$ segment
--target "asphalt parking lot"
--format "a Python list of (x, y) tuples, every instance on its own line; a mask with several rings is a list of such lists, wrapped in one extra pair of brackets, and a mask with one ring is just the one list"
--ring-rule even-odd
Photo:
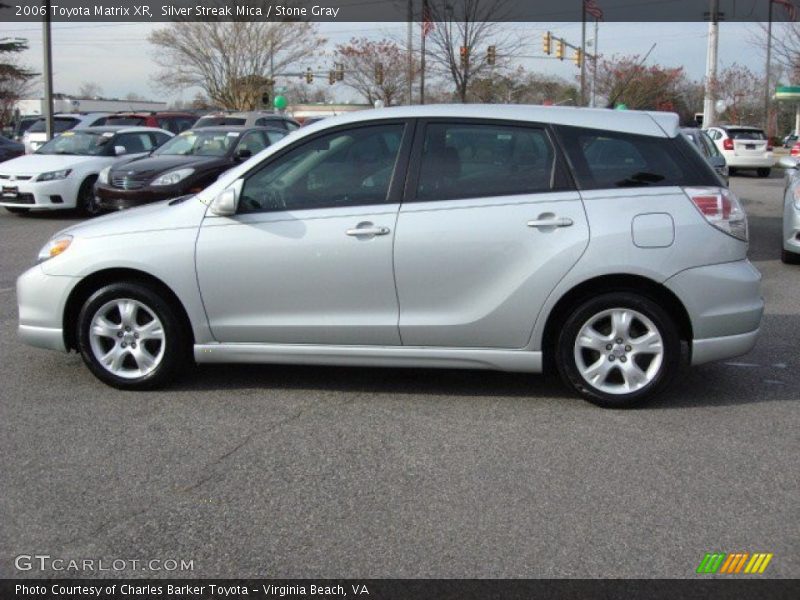
[(693, 369), (667, 393), (642, 410), (604, 411), (568, 394), (557, 380), (537, 376), (483, 372), (267, 366), (202, 367), (167, 392), (124, 393), (105, 386), (91, 376), (77, 355), (63, 355), (24, 346), (16, 340), (15, 278), (33, 262), (37, 251), (52, 233), (76, 220), (70, 215), (16, 216), (0, 211), (0, 577), (53, 577), (54, 571), (16, 571), (13, 558), (21, 554), (45, 554), (66, 559), (193, 560), (193, 572), (111, 571), (101, 576), (282, 577), (692, 577), (705, 552), (774, 552), (766, 577), (800, 577), (800, 522), (798, 476), (800, 373), (800, 268), (780, 263), (781, 173), (767, 180), (742, 175), (731, 180), (750, 214), (751, 259), (762, 272), (766, 311), (757, 348), (740, 359)]

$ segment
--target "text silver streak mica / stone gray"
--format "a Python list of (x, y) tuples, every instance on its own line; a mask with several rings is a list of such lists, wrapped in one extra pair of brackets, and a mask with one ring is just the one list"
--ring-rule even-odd
[(553, 366), (573, 390), (603, 407), (632, 405), (662, 390), (674, 377), (687, 345), (694, 364), (745, 354), (755, 343), (763, 309), (758, 271), (747, 261), (747, 222), (738, 199), (680, 134), (676, 115), (553, 107), (459, 105), (403, 107), (365, 111), (327, 119), (296, 132), (229, 171), (196, 197), (156, 204), (88, 221), (58, 233), (41, 252), (41, 262), (18, 278), (19, 337), (36, 347), (79, 350), (95, 376), (127, 390), (164, 385), (185, 361), (478, 368), (537, 373)]

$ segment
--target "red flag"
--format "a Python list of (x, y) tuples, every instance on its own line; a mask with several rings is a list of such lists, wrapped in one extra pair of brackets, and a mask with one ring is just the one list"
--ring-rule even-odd
[(603, 11), (595, 0), (584, 0), (584, 8), (585, 12), (592, 16), (597, 20), (603, 20)]
[(790, 0), (771, 0), (771, 1), (784, 7), (788, 14), (789, 20), (794, 21), (796, 20), (796, 9)]
[(422, 26), (422, 36), (425, 37), (432, 31), (435, 29), (435, 24), (433, 20), (433, 16), (428, 3), (427, 0), (423, 1)]

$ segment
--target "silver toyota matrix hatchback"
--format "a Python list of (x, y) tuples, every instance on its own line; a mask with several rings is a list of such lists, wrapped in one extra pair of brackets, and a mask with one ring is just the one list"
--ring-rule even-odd
[(682, 135), (674, 114), (525, 106), (410, 106), (366, 111), (326, 120), (294, 133), (226, 173), (199, 194), (91, 220), (60, 232), (42, 248), (38, 264), (18, 278), (19, 334), (28, 344), (62, 351), (77, 350), (96, 377), (120, 389), (141, 389), (165, 385), (186, 363), (268, 363), (493, 369), (524, 372), (557, 371), (569, 387), (593, 403), (613, 407), (639, 404), (674, 380), (684, 360), (694, 365), (744, 354), (755, 344), (763, 309), (759, 273), (747, 259), (747, 219), (738, 199)]

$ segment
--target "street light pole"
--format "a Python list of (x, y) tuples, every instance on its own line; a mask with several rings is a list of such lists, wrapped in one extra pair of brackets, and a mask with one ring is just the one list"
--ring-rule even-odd
[(764, 97), (764, 130), (769, 136), (769, 120), (770, 90), (771, 60), (772, 23), (772, 16), (773, 0), (769, 0), (768, 19), (766, 55)]
[(703, 118), (703, 127), (708, 127), (716, 125), (716, 108), (715, 104), (717, 63), (718, 39), (718, 20), (719, 16), (718, 7), (718, 0), (710, 0), (710, 7), (707, 56), (705, 91)]
[(43, 26), (44, 64), (44, 112), (46, 127), (46, 135), (48, 141), (53, 138), (53, 96), (52, 73), (52, 55), (51, 32), (50, 9), (50, 0), (45, 0), (45, 6), (46, 12), (44, 18)]

